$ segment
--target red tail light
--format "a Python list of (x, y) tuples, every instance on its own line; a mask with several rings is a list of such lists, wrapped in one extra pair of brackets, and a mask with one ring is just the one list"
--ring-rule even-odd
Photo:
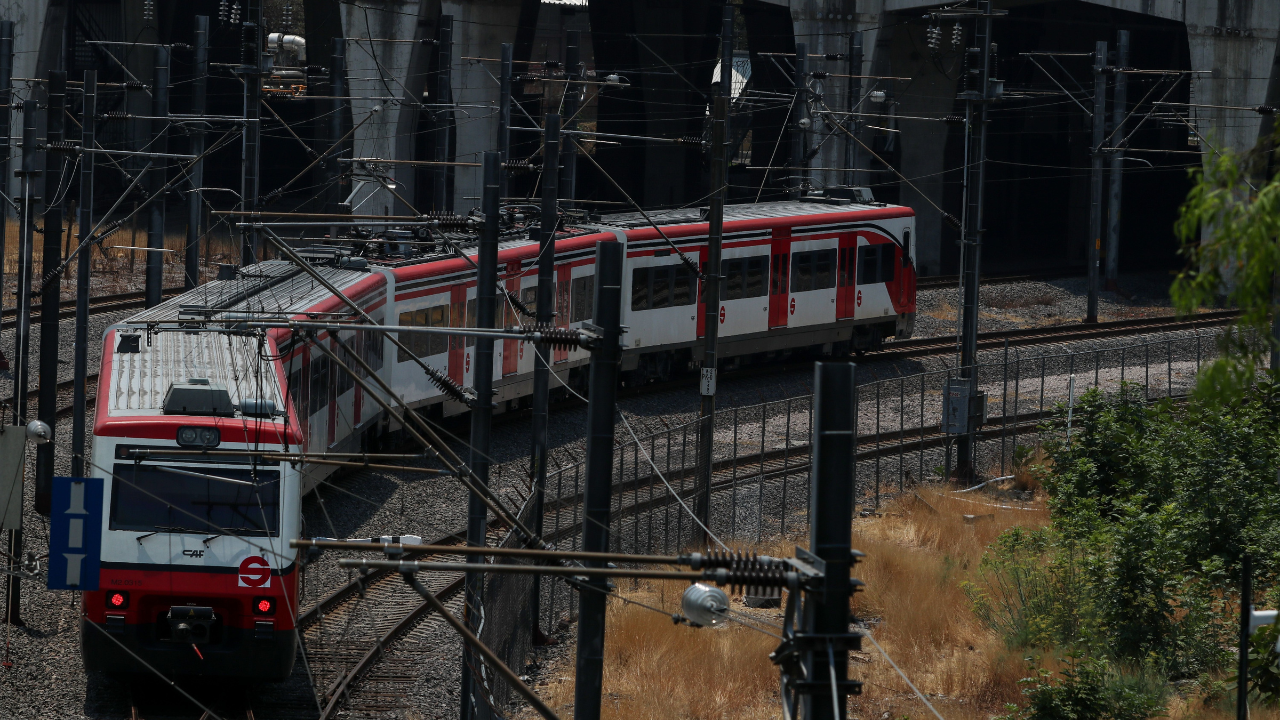
[(258, 597), (253, 599), (252, 608), (254, 614), (261, 615), (273, 615), (276, 608), (275, 599), (268, 597)]
[(108, 591), (105, 596), (106, 608), (113, 610), (122, 610), (127, 608), (129, 604), (129, 594), (125, 591)]

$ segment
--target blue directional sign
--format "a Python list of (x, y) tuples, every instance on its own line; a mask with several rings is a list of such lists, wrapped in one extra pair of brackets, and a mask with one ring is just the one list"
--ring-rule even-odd
[(54, 477), (53, 481), (47, 589), (92, 591), (99, 589), (99, 573), (101, 549), (101, 531), (104, 481), (100, 478)]

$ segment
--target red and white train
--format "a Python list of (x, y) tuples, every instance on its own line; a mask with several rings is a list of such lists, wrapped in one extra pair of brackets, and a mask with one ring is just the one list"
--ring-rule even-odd
[[(300, 499), (335, 468), (312, 463), (267, 463), (249, 456), (181, 455), (181, 449), (357, 453), (397, 430), (357, 384), (310, 344), (281, 329), (261, 336), (183, 331), (183, 320), (333, 317), (349, 310), (311, 277), (287, 261), (268, 261), (241, 270), (234, 280), (211, 282), (109, 328), (104, 337), (92, 451), (93, 474), (108, 478), (103, 523), (101, 591), (83, 593), (83, 655), (88, 670), (143, 671), (133, 655), (169, 674), (282, 678), (290, 673), (296, 652), (299, 556), (287, 544), (301, 532)], [(725, 212), (719, 340), (722, 363), (778, 357), (799, 351), (843, 354), (877, 348), (883, 338), (911, 336), (915, 314), (914, 217), (909, 207), (829, 200), (729, 206)], [(626, 383), (662, 378), (698, 363), (704, 313), (697, 281), (660, 234), (639, 216), (617, 215), (569, 226), (555, 239), (557, 325), (577, 328), (592, 318), (594, 246), (601, 241), (625, 243), (623, 367)], [(368, 243), (363, 257), (314, 250), (306, 254), (319, 272), (381, 324), (461, 327), (475, 324), (476, 272), (454, 250), (424, 256), (376, 255)], [(342, 338), (411, 406), (440, 417), (466, 410), (431, 383), (417, 363), (381, 335), (351, 331)], [(499, 411), (516, 407), (532, 393), (533, 348), (513, 339), (495, 342), (493, 377)], [(500, 282), (532, 309), (537, 281), (537, 242), (517, 228), (503, 234), (498, 257)], [(465, 387), (474, 373), (472, 340), (416, 333), (404, 340), (411, 353)], [(696, 210), (655, 214), (666, 235), (691, 259), (705, 257), (708, 227)], [(552, 369), (565, 384), (585, 384), (587, 351), (555, 349)], [(453, 238), (463, 252), (474, 252), (474, 235)], [(520, 321), (508, 304), (499, 327)]]

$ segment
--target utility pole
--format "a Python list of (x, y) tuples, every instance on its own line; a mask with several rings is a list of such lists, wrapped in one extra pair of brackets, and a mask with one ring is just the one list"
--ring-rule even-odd
[[(964, 14), (975, 18), (974, 44), (966, 49), (967, 62), (970, 72), (966, 74), (966, 87), (959, 97), (965, 101), (965, 120), (966, 136), (963, 232), (961, 242), (963, 301), (961, 332), (961, 382), (964, 399), (960, 411), (964, 416), (957, 444), (957, 471), (962, 477), (973, 473), (973, 446), (977, 427), (981, 420), (983, 410), (974, 406), (986, 398), (977, 394), (976, 350), (978, 327), (981, 254), (983, 234), (983, 206), (988, 105), (999, 98), (1000, 90), (991, 77), (992, 31), (992, 17), (1005, 11), (992, 12), (990, 0), (979, 0), (977, 9)], [(968, 79), (976, 77), (976, 87), (968, 84)]]
[[(12, 93), (13, 21), (0, 21), (0, 103), (3, 108), (0, 112), (0, 189), (9, 196), (9, 157), (12, 149), (11, 134)], [(6, 257), (7, 223), (10, 205), (6, 202), (0, 202), (0, 258)], [(3, 291), (4, 283), (3, 262), (0, 262), (0, 310), (3, 310)]]
[(721, 82), (715, 97), (712, 126), (710, 170), (711, 194), (708, 217), (709, 224), (707, 257), (704, 272), (704, 336), (700, 386), (700, 407), (698, 433), (698, 460), (697, 469), (701, 491), (696, 500), (696, 513), (708, 533), (711, 521), (712, 447), (714, 440), (714, 423), (718, 362), (717, 348), (720, 305), (721, 258), (726, 181), (726, 119), (731, 90), (733, 33), (733, 5), (726, 3), (723, 9), (721, 39), (722, 43)]
[[(157, 162), (149, 172), (150, 199), (145, 281), (145, 307), (153, 307), (161, 303), (162, 295), (165, 225), (165, 198), (157, 196), (163, 193), (166, 182), (165, 164)], [(158, 45), (154, 47), (155, 67), (152, 95), (153, 102), (151, 123), (153, 140), (151, 144), (154, 152), (167, 153), (167, 120), (162, 119), (169, 114), (169, 47)]]
[[(555, 233), (558, 222), (558, 171), (560, 116), (554, 113), (544, 116), (544, 167), (542, 175), (542, 207), (535, 311), (537, 327), (549, 328), (554, 325), (555, 278), (554, 253)], [(538, 536), (543, 535), (543, 510), (545, 499), (548, 459), (550, 361), (552, 356), (552, 345), (541, 343), (535, 348), (532, 408), (532, 446), (531, 458), (534, 492), (532, 517), (533, 529)], [(535, 638), (541, 633), (539, 626), (541, 577), (534, 575), (531, 599)]]
[(1105, 134), (1106, 76), (1103, 72), (1107, 62), (1107, 42), (1098, 40), (1095, 47), (1094, 64), (1093, 68), (1095, 79), (1093, 118), (1093, 134), (1091, 146), (1091, 193), (1088, 258), (1088, 290), (1086, 323), (1094, 323), (1098, 321), (1097, 315), (1101, 243), (1103, 227), (1103, 167)]
[[(189, 180), (187, 238), (185, 252), (184, 288), (189, 290), (199, 285), (199, 245), (202, 208), (203, 160), (196, 160), (189, 170)], [(201, 116), (206, 112), (206, 98), (208, 51), (208, 16), (196, 15), (195, 20), (194, 43), (194, 75), (192, 85), (192, 115)], [(191, 127), (191, 138), (190, 153), (198, 157), (205, 151), (204, 129), (197, 123)]]
[[(510, 128), (512, 93), (513, 57), (513, 44), (504, 42), (501, 46), (499, 83), (498, 148), (504, 170), (510, 161)], [(500, 189), (502, 198), (508, 197), (508, 172), (501, 172)]]
[[(261, 34), (262, 12), (261, 0), (247, 0), (246, 20), (242, 27), (242, 63), (236, 70), (242, 77), (244, 88), (243, 94), (244, 124), (242, 146), (241, 189), (240, 193), (244, 209), (252, 213), (259, 212), (260, 176), (260, 123), (262, 88), (262, 39)], [(258, 262), (258, 241), (257, 232), (252, 226), (254, 217), (250, 216), (241, 231), (241, 267), (248, 266)]]
[(1115, 138), (1110, 159), (1110, 195), (1108, 209), (1108, 226), (1104, 289), (1111, 291), (1118, 290), (1118, 251), (1119, 247), (1122, 192), (1123, 153), (1119, 148), (1123, 145), (1125, 116), (1127, 108), (1127, 76), (1122, 69), (1127, 67), (1129, 62), (1129, 31), (1120, 29), (1117, 33), (1116, 66), (1120, 70), (1115, 73), (1115, 83), (1113, 99), (1113, 128), (1111, 137)]
[[(60, 279), (57, 272), (61, 263), (63, 215), (59, 195), (63, 175), (64, 157), (46, 149), (44, 234), (41, 280), (42, 296), (38, 409), (38, 417), (54, 432), (56, 423), (59, 344)], [(54, 70), (49, 72), (46, 123), (46, 148), (63, 142), (64, 113), (66, 94), (66, 71)], [(51, 441), (37, 446), (35, 491), (34, 496), (36, 512), (46, 516), (50, 513), (55, 443)]]
[(850, 33), (849, 42), (848, 89), (846, 101), (847, 117), (849, 133), (844, 136), (845, 158), (848, 185), (855, 186), (859, 184), (858, 170), (861, 160), (861, 148), (855, 139), (859, 132), (860, 123), (854, 114), (861, 98), (862, 86), (862, 70), (864, 58), (863, 47), (863, 36), (861, 31)]
[[(483, 182), (482, 209), (484, 220), (478, 247), (476, 299), (478, 316), (476, 328), (495, 328), (498, 238), (499, 233), (501, 153), (485, 152), (483, 156)], [(469, 464), (476, 482), (487, 486), (489, 479), (493, 398), (492, 383), (494, 354), (492, 338), (478, 337), (475, 342), (473, 385), (476, 395), (471, 411), (470, 458)], [(483, 699), (479, 679), (473, 669), (480, 666), (481, 658), (469, 649), (465, 649), (462, 676), (461, 720), (492, 717), (489, 706)], [(479, 634), (484, 577), (480, 570), (466, 572), (465, 602), (464, 609), (466, 625), (474, 633)], [(467, 545), (480, 547), (486, 545), (487, 509), (479, 494), (473, 492), (468, 496)], [(466, 561), (483, 568), (483, 557), (472, 555)]]
[(857, 555), (851, 548), (851, 529), (854, 507), (854, 484), (848, 481), (850, 469), (855, 461), (857, 430), (856, 364), (820, 362), (814, 365), (814, 413), (811, 504), (810, 510), (811, 526), (809, 552), (824, 564), (824, 591), (805, 594), (804, 629), (814, 637), (828, 639), (825, 643), (808, 645), (814, 649), (806, 653), (805, 665), (811, 684), (834, 683), (834, 688), (816, 687), (804, 697), (803, 717), (810, 720), (843, 720), (847, 712), (847, 694), (860, 692), (860, 683), (848, 683), (848, 650), (859, 649), (857, 636), (849, 633), (852, 566)]
[[(331, 145), (336, 145), (342, 137), (346, 103), (342, 98), (346, 95), (345, 61), (346, 39), (342, 37), (336, 37), (331, 40), (333, 44), (330, 67), (330, 93), (332, 97), (329, 122), (329, 141)], [(332, 147), (326, 160), (329, 170), (329, 178), (332, 184), (331, 195), (332, 200), (328, 210), (331, 214), (340, 212), (340, 205), (345, 199), (342, 167), (338, 160), (342, 153), (340, 148)], [(337, 227), (333, 226), (330, 232), (331, 238), (337, 238)]]
[[(565, 74), (564, 95), (564, 130), (569, 134), (578, 129), (577, 115), (580, 107), (580, 97), (583, 86), (579, 81), (583, 78), (580, 72), (580, 31), (570, 30), (566, 32), (565, 61), (564, 70)], [(568, 140), (561, 145), (560, 176), (560, 185), (561, 193), (567, 207), (574, 207), (573, 201), (576, 197), (577, 142), (575, 138), (570, 134)]]
[[(77, 281), (75, 339), (73, 366), (73, 417), (71, 455), (71, 477), (84, 477), (86, 442), (86, 387), (90, 284), (90, 247), (84, 246), (77, 254)], [(83, 153), (79, 182), (79, 244), (85, 243), (92, 229), (93, 215), (95, 153)], [(81, 147), (92, 148), (96, 142), (96, 70), (85, 70), (84, 75)]]
[[(22, 179), (22, 191), (18, 280), (16, 304), (17, 322), (15, 341), (14, 425), (24, 425), (29, 422), (28, 411), (30, 339), (30, 292), (32, 275), (34, 214), (32, 181), (40, 174), (36, 164), (36, 122), (37, 104), (32, 98), (23, 102), (22, 168), (18, 173)], [(8, 575), (7, 619), (10, 625), (24, 626), (20, 616), (21, 583), (17, 575)], [(23, 553), (22, 530), (11, 530), (9, 554), (11, 558), (21, 558)]]
[[(600, 242), (596, 244), (594, 315), (600, 338), (591, 355), (589, 385), (588, 430), (583, 508), (582, 551), (604, 552), (608, 550), (617, 384), (621, 355), (621, 297), (623, 246), (616, 242)], [(574, 720), (600, 720), (601, 703), (606, 602), (610, 584), (602, 578), (594, 577), (581, 582), (579, 594), (579, 618), (576, 656)], [(584, 561), (586, 567), (604, 567), (602, 561)]]
[(452, 113), (447, 106), (451, 101), (451, 74), (453, 15), (440, 15), (438, 32), (436, 93), (433, 99), (433, 116), (435, 120), (434, 147), (433, 160), (443, 164), (433, 167), (433, 210), (440, 212), (452, 211), (453, 204), (451, 195), (448, 191), (448, 166), (444, 164), (450, 160), (449, 149)]
[(807, 116), (807, 79), (806, 75), (807, 57), (807, 43), (796, 43), (793, 83), (794, 94), (791, 114), (792, 118), (791, 135), (791, 155), (792, 175), (789, 181), (792, 186), (791, 198), (799, 198), (805, 191), (805, 186), (808, 180), (807, 165), (807, 127), (809, 123)]

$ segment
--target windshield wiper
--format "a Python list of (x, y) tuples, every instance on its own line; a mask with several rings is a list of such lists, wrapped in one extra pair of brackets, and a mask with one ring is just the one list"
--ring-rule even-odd
[(161, 533), (183, 533), (198, 534), (204, 531), (178, 526), (169, 526), (155, 525), (156, 530), (152, 532), (146, 533), (135, 538), (140, 545), (142, 540)]

